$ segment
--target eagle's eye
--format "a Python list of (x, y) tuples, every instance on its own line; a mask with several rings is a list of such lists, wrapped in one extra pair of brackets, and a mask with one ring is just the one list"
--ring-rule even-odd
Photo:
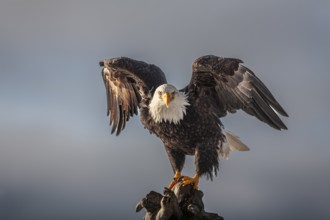
[(158, 91), (158, 95), (161, 96), (162, 96), (162, 92), (160, 91)]
[(171, 93), (171, 100), (173, 100), (175, 96), (176, 92), (175, 91)]

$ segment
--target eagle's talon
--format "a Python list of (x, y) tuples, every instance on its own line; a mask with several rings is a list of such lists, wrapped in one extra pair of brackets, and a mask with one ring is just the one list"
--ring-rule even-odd
[(199, 182), (199, 176), (197, 174), (193, 177), (185, 176), (182, 178), (183, 186), (188, 186), (186, 185), (192, 184), (195, 190), (196, 189), (197, 191)]
[(173, 179), (169, 185), (168, 188), (171, 189), (178, 183), (178, 180), (174, 179)]
[(181, 178), (181, 172), (177, 171), (176, 171), (172, 181), (171, 182), (168, 187), (170, 190), (178, 183), (180, 178)]

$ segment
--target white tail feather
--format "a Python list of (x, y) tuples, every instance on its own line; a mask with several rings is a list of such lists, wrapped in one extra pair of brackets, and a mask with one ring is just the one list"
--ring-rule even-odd
[(219, 152), (221, 156), (227, 159), (229, 159), (229, 155), (230, 151), (236, 150), (237, 151), (248, 151), (250, 150), (247, 145), (246, 145), (242, 142), (241, 141), (239, 137), (233, 133), (227, 130), (224, 130), (224, 132), (226, 139), (225, 141), (220, 148)]

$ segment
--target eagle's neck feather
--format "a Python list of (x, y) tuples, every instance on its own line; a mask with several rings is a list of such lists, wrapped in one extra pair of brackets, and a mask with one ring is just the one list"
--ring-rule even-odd
[(164, 102), (157, 98), (157, 96), (154, 96), (151, 101), (149, 105), (149, 112), (151, 116), (156, 123), (165, 122), (173, 123), (178, 125), (183, 118), (186, 113), (186, 107), (191, 104), (188, 103), (186, 94), (179, 92), (171, 102), (169, 106), (167, 108), (164, 103)]

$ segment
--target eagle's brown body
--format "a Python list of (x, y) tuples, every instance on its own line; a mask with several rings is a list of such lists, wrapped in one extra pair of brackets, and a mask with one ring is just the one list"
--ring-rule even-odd
[(218, 157), (219, 148), (224, 140), (224, 137), (221, 131), (220, 120), (219, 120), (210, 114), (202, 114), (194, 109), (196, 109), (194, 101), (187, 99), (190, 101), (191, 105), (187, 107), (187, 112), (180, 123), (177, 125), (172, 123), (166, 122), (155, 123), (150, 114), (148, 106), (149, 106), (150, 99), (144, 99), (140, 109), (141, 121), (145, 128), (160, 138), (163, 142), (171, 164), (174, 170), (182, 170), (185, 160), (185, 155), (195, 155), (196, 159), (196, 171), (199, 176), (205, 174), (212, 179), (213, 172), (216, 174), (219, 166)]

